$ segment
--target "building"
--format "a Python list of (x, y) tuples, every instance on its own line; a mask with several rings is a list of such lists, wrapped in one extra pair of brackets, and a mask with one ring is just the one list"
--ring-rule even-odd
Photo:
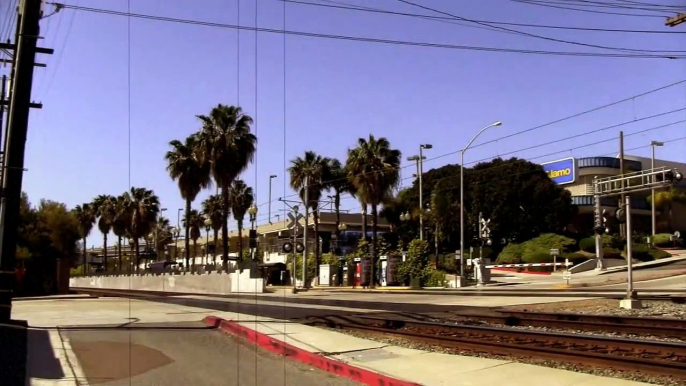
[[(593, 225), (594, 199), (593, 179), (620, 175), (620, 159), (616, 157), (593, 157), (575, 158), (571, 157), (542, 164), (543, 168), (552, 180), (570, 192), (572, 196), (572, 203), (578, 207), (578, 214), (571, 225), (574, 231), (581, 231), (590, 229)], [(652, 192), (648, 191), (631, 194), (632, 226), (637, 233), (651, 234), (651, 205), (648, 198)], [(678, 230), (686, 230), (686, 206), (682, 203), (673, 203), (671, 213), (661, 213), (660, 208), (656, 208), (656, 233), (671, 232)], [(650, 158), (625, 155), (625, 173), (629, 173), (652, 168)], [(612, 218), (618, 205), (618, 197), (603, 197), (601, 201), (601, 208), (609, 211)], [(655, 159), (655, 167), (664, 167), (676, 169), (682, 173), (686, 172), (686, 164)], [(675, 184), (679, 188), (686, 188), (686, 179)]]

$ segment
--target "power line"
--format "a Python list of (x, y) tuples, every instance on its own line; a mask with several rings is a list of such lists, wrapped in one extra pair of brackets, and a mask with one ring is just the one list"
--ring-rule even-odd
[[(63, 56), (66, 49), (68, 39), (76, 16), (76, 12), (72, 12), (72, 16), (69, 22), (66, 32), (65, 36), (62, 43), (61, 49), (59, 49), (55, 62), (54, 70), (53, 70), (49, 79), (46, 85), (45, 91), (41, 94), (41, 98), (47, 95), (57, 72)], [(57, 27), (59, 29), (60, 20)], [(76, 6), (78, 6), (78, 2)]]
[(649, 52), (653, 53), (662, 52), (684, 52), (682, 51), (665, 51), (637, 49), (624, 48), (620, 47), (612, 47), (592, 44), (572, 41), (534, 34), (508, 28), (496, 26), (491, 24), (469, 19), (433, 8), (421, 5), (408, 0), (396, 0), (402, 3), (410, 5), (426, 10), (452, 17), (461, 20), (491, 27), (496, 28), (500, 30), (512, 32), (525, 36), (550, 41), (567, 44), (603, 49), (628, 52)]
[(587, 9), (581, 9), (563, 6), (550, 5), (546, 4), (536, 3), (530, 1), (520, 0), (511, 0), (511, 1), (523, 4), (534, 5), (545, 7), (576, 11), (582, 12), (615, 15), (619, 16), (638, 17), (648, 17), (659, 18), (664, 19), (664, 16), (649, 14), (624, 13), (610, 12), (602, 11)]
[(589, 1), (560, 1), (538, 0), (523, 0), (527, 2), (539, 4), (547, 4), (568, 6), (570, 4), (578, 7), (595, 8), (625, 9), (628, 10), (640, 10), (654, 12), (674, 14), (677, 10), (668, 10), (660, 8), (651, 8), (634, 5), (612, 3), (608, 3)]
[(49, 3), (58, 4), (66, 8), (82, 11), (151, 20), (223, 28), (237, 29), (277, 34), (284, 34), (307, 37), (375, 43), (392, 45), (396, 45), (463, 50), (491, 52), (499, 52), (542, 55), (572, 56), (609, 58), (674, 59), (685, 59), (686, 55), (681, 54), (675, 55), (635, 54), (623, 54), (580, 52), (533, 50), (457, 45), (422, 42), (415, 42), (375, 38), (325, 34), (264, 28), (258, 28), (185, 19), (172, 18), (142, 14), (132, 13), (60, 4), (62, 3)]
[[(686, 34), (686, 31), (670, 31), (648, 30), (614, 29), (585, 27), (561, 26), (536, 24), (520, 23), (496, 21), (484, 20), (475, 20), (480, 22), (501, 25), (507, 25), (525, 27), (581, 31), (592, 32), (630, 33), (667, 34)], [(419, 18), (438, 21), (454, 21), (455, 18), (450, 17), (426, 15), (393, 11), (359, 6), (337, 5), (343, 3), (333, 2), (334, 4), (328, 4), (314, 3), (305, 1), (293, 0), (276, 0), (295, 4), (346, 10), (402, 16)], [(482, 29), (494, 30), (490, 28), (484, 28)], [(468, 24), (458, 24), (468, 26)]]

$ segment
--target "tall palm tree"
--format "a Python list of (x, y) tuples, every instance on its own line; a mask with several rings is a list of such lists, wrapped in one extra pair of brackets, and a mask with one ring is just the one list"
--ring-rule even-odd
[(242, 112), (241, 108), (219, 104), (211, 110), (209, 116), (198, 116), (202, 123), (202, 128), (199, 134), (202, 144), (204, 158), (210, 162), (212, 174), (216, 183), (221, 187), (222, 203), (222, 239), (223, 253), (222, 258), (225, 270), (227, 268), (229, 243), (228, 236), (229, 194), (230, 186), (240, 173), (245, 170), (251, 161), (256, 150), (257, 138), (249, 131), (252, 118)]
[(107, 271), (108, 261), (107, 238), (110, 231), (111, 231), (116, 213), (116, 198), (109, 195), (99, 195), (94, 199), (93, 204), (98, 218), (98, 222), (97, 224), (98, 228), (103, 235), (103, 260), (105, 273)]
[(245, 184), (244, 180), (237, 179), (232, 182), (229, 197), (230, 206), (234, 217), (237, 222), (238, 230), (238, 261), (242, 261), (243, 253), (243, 244), (242, 233), (244, 217), (249, 208), (253, 205), (253, 189)]
[(78, 227), (79, 233), (83, 240), (83, 273), (85, 273), (87, 264), (87, 245), (86, 238), (90, 233), (96, 220), (96, 217), (92, 205), (88, 203), (85, 203), (81, 205), (77, 205), (74, 209), (74, 213), (76, 217), (78, 223)]
[[(183, 219), (183, 225), (187, 228), (185, 229), (190, 229), (190, 237), (193, 241), (193, 267), (195, 267), (195, 262), (197, 255), (197, 240), (201, 235), (201, 229), (204, 225), (204, 219), (200, 213), (196, 209), (191, 209)], [(186, 254), (186, 267), (189, 268), (189, 263), (188, 254)]]
[(205, 218), (209, 218), (211, 222), (211, 226), (214, 232), (214, 242), (215, 252), (213, 255), (213, 264), (216, 264), (216, 254), (218, 250), (218, 233), (222, 226), (222, 197), (219, 195), (210, 195), (202, 204), (202, 208), (203, 214)]
[(155, 236), (155, 245), (154, 247), (159, 259), (159, 252), (166, 250), (165, 246), (170, 243), (173, 239), (170, 222), (168, 218), (161, 216), (159, 216), (155, 225), (152, 232)]
[(136, 270), (138, 270), (140, 265), (140, 261), (139, 240), (150, 233), (150, 230), (155, 226), (160, 209), (159, 199), (152, 190), (132, 187), (129, 192), (130, 200), (130, 206), (131, 220), (128, 231), (133, 243), (136, 265)]
[[(165, 158), (167, 162), (167, 169), (172, 179), (178, 181), (178, 187), (182, 197), (185, 201), (186, 206), (185, 211), (185, 217), (190, 217), (191, 204), (202, 189), (209, 186), (211, 182), (210, 175), (210, 163), (202, 157), (202, 153), (200, 147), (200, 141), (196, 135), (192, 135), (187, 137), (184, 143), (174, 139), (168, 144), (173, 148), (165, 154)], [(189, 239), (190, 228), (186, 225), (185, 230), (185, 254), (186, 262), (188, 262), (190, 256)]]
[(355, 187), (360, 198), (364, 201), (365, 205), (370, 205), (372, 214), (372, 259), (371, 270), (373, 287), (375, 278), (374, 272), (376, 264), (378, 213), (378, 206), (393, 195), (393, 189), (398, 186), (400, 179), (399, 169), (401, 157), (401, 152), (396, 149), (392, 149), (388, 140), (383, 137), (377, 139), (370, 134), (368, 140), (359, 137), (357, 147), (348, 151), (347, 169), (350, 180)]
[[(294, 190), (298, 191), (303, 203), (313, 209), (314, 229), (314, 234), (315, 276), (319, 276), (319, 244), (318, 240), (319, 234), (319, 213), (318, 208), (320, 199), (323, 191), (329, 188), (324, 182), (329, 173), (328, 169), (330, 165), (330, 159), (318, 155), (312, 151), (307, 151), (303, 158), (297, 157), (291, 161), (291, 165), (288, 170), (290, 175), (290, 185)], [(307, 202), (305, 202), (306, 182), (307, 182)]]
[(131, 222), (131, 216), (130, 195), (126, 192), (116, 197), (116, 213), (112, 225), (112, 230), (117, 238), (118, 269), (121, 273), (122, 265), (122, 237), (129, 237), (128, 229)]
[(338, 229), (340, 222), (340, 206), (341, 194), (348, 193), (355, 196), (355, 190), (348, 178), (346, 170), (338, 159), (330, 158), (326, 170), (326, 174), (324, 184), (327, 189), (333, 189), (334, 205), (336, 217), (335, 229), (336, 239), (340, 238), (340, 230)]

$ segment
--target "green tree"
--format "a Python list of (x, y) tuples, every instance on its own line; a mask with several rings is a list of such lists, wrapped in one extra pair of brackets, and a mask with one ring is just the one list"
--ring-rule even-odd
[(209, 116), (198, 116), (202, 123), (202, 129), (200, 133), (204, 158), (210, 162), (211, 171), (215, 181), (221, 188), (223, 216), (222, 221), (222, 245), (223, 249), (222, 256), (224, 268), (227, 270), (229, 245), (228, 229), (229, 203), (229, 192), (231, 184), (250, 163), (256, 150), (257, 137), (250, 132), (250, 126), (253, 122), (251, 117), (242, 113), (241, 107), (228, 106), (220, 104), (211, 110)]
[[(190, 229), (190, 237), (193, 241), (193, 267), (195, 267), (195, 262), (197, 255), (197, 240), (201, 235), (201, 229), (204, 225), (204, 219), (202, 215), (195, 209), (191, 209), (183, 219), (183, 224), (186, 229)], [(188, 252), (186, 255), (186, 267), (188, 270), (189, 264)]]
[(253, 189), (245, 184), (243, 180), (238, 179), (233, 181), (230, 191), (229, 198), (230, 207), (238, 227), (238, 259), (239, 261), (243, 254), (243, 240), (242, 233), (244, 217), (249, 208), (253, 205)]
[[(312, 151), (306, 151), (304, 157), (297, 157), (291, 161), (291, 165), (288, 170), (290, 177), (290, 185), (294, 190), (298, 191), (303, 204), (312, 209), (314, 224), (314, 236), (315, 276), (319, 276), (319, 212), (318, 208), (320, 199), (323, 191), (327, 188), (323, 180), (328, 176), (329, 159), (318, 155)], [(307, 191), (307, 203), (305, 199)]]
[(393, 189), (398, 186), (400, 179), (399, 171), (401, 155), (400, 151), (392, 148), (388, 140), (382, 137), (378, 139), (370, 134), (368, 140), (359, 137), (357, 147), (348, 151), (347, 169), (349, 178), (356, 190), (359, 198), (367, 205), (371, 205), (372, 219), (372, 245), (371, 249), (372, 261), (372, 287), (376, 278), (374, 271), (378, 257), (377, 253), (378, 207), (385, 201), (391, 198)]
[(80, 235), (83, 240), (83, 261), (84, 273), (86, 268), (87, 262), (87, 237), (90, 233), (94, 225), (96, 218), (93, 206), (89, 203), (85, 203), (81, 205), (77, 205), (74, 209), (74, 214), (77, 220), (78, 224), (78, 228)]
[(107, 273), (108, 263), (107, 238), (113, 224), (116, 213), (116, 198), (109, 195), (99, 195), (94, 200), (92, 204), (99, 221), (97, 224), (98, 228), (103, 235), (103, 260), (105, 273), (106, 271)]
[(155, 225), (157, 221), (157, 216), (160, 211), (160, 207), (159, 200), (152, 190), (141, 188), (132, 187), (127, 194), (129, 196), (125, 199), (129, 202), (131, 214), (131, 220), (128, 231), (131, 238), (132, 244), (134, 249), (136, 265), (136, 270), (139, 270), (140, 264), (139, 240), (150, 233), (150, 231)]
[(214, 244), (215, 252), (213, 255), (213, 264), (217, 263), (216, 262), (216, 254), (219, 249), (217, 243), (218, 245), (218, 233), (222, 226), (222, 197), (219, 195), (210, 195), (202, 204), (202, 210), (205, 218), (209, 218), (211, 222), (211, 226), (213, 230), (214, 234)]
[[(182, 197), (185, 201), (185, 214), (186, 218), (190, 218), (191, 205), (201, 190), (209, 186), (211, 182), (210, 175), (210, 164), (208, 160), (203, 157), (197, 134), (187, 137), (184, 143), (174, 139), (168, 144), (173, 148), (165, 154), (165, 158), (167, 162), (167, 169), (172, 179), (178, 182), (178, 187)], [(189, 245), (190, 235), (190, 229), (187, 223), (185, 227), (185, 254), (186, 262), (188, 263), (190, 251)]]
[[(667, 218), (662, 222), (667, 224), (671, 233), (674, 229), (671, 228), (673, 213), (673, 207), (675, 203), (679, 203), (686, 204), (686, 189), (674, 188), (666, 190), (655, 190), (655, 207), (660, 209), (662, 219), (663, 218)], [(647, 199), (648, 203), (651, 203), (652, 197), (648, 195)]]
[(152, 232), (155, 236), (155, 251), (159, 260), (160, 256), (160, 251), (162, 251), (163, 256), (166, 251), (166, 247), (169, 243), (173, 241), (173, 236), (170, 221), (168, 218), (162, 216), (158, 216), (156, 224)]

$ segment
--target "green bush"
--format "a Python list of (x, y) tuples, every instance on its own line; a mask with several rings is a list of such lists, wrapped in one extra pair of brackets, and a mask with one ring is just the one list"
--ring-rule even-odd
[(553, 257), (549, 252), (545, 252), (539, 251), (524, 256), (522, 260), (523, 260), (524, 263), (547, 263), (552, 262), (553, 258)]
[(524, 250), (524, 255), (536, 253), (543, 251), (547, 252), (549, 254), (550, 249), (558, 249), (562, 252), (572, 252), (576, 247), (576, 241), (570, 238), (552, 233), (546, 233), (527, 241), (521, 244)]
[(447, 282), (446, 277), (446, 272), (435, 269), (433, 266), (426, 266), (422, 273), (422, 278), (421, 282), (423, 287), (445, 287)]
[(583, 251), (591, 253), (595, 252), (596, 245), (595, 244), (595, 238), (596, 237), (592, 236), (590, 237), (584, 238), (579, 241), (579, 248)]
[[(650, 253), (650, 248), (645, 244), (632, 244), (632, 258), (643, 262), (650, 261), (654, 260)], [(623, 251), (623, 255), (626, 259), (627, 253), (627, 248), (625, 247)]]
[(673, 256), (669, 253), (659, 249), (654, 248), (649, 250), (650, 255), (652, 256), (653, 260), (657, 260), (670, 257)]
[(512, 243), (505, 246), (505, 247), (498, 256), (495, 264), (516, 264), (521, 263), (524, 250), (521, 244), (516, 244)]
[[(620, 238), (618, 236), (602, 235), (602, 242), (604, 247), (617, 249), (621, 249), (624, 245), (624, 241)], [(579, 241), (579, 249), (586, 252), (593, 253), (595, 252), (595, 236), (590, 236)]]
[[(562, 253), (558, 259), (558, 263), (559, 262), (564, 262), (565, 259), (569, 260), (569, 262), (573, 263), (573, 267), (580, 264), (590, 259), (589, 258), (589, 257), (580, 253), (574, 252), (572, 253)], [(559, 261), (560, 259), (563, 261)]]
[(621, 252), (619, 249), (606, 247), (607, 248), (603, 248), (603, 258), (610, 259), (624, 259), (622, 256)]
[(670, 241), (670, 237), (671, 235), (667, 233), (662, 233), (660, 234), (656, 234), (651, 240), (653, 245), (659, 247), (672, 247), (674, 243)]

